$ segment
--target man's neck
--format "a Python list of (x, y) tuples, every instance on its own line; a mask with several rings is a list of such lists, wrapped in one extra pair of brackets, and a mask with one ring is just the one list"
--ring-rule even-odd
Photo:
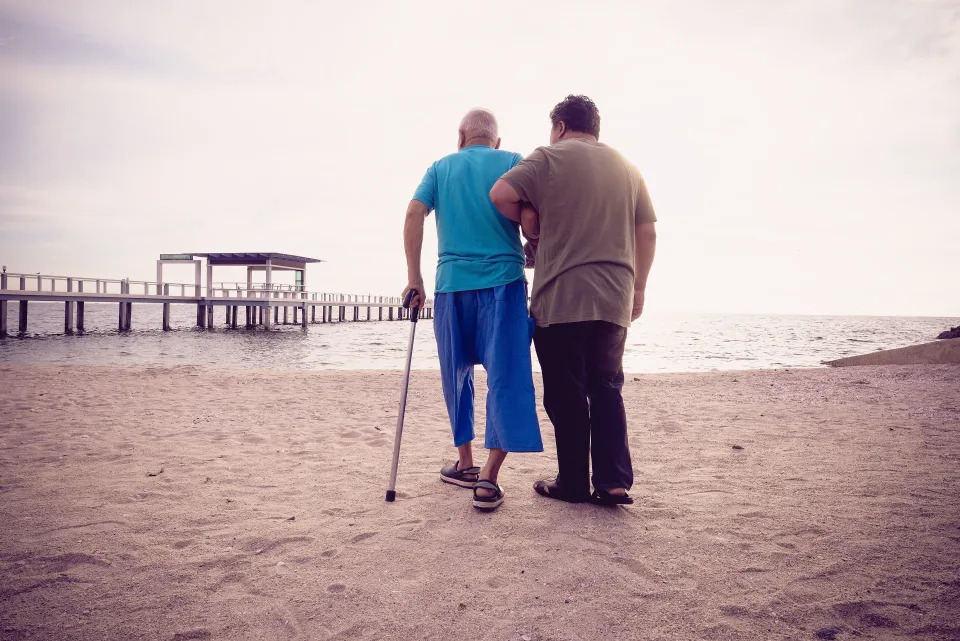
[(489, 139), (483, 138), (472, 138), (465, 141), (463, 148), (476, 146), (493, 147), (492, 143)]
[(583, 132), (567, 131), (563, 136), (562, 140), (578, 139), (596, 143), (599, 139), (597, 137), (587, 133)]

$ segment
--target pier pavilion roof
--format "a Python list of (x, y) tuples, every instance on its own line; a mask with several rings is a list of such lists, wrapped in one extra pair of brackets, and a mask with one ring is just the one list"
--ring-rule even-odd
[(161, 254), (160, 260), (192, 260), (196, 258), (206, 258), (209, 266), (249, 266), (266, 265), (268, 260), (275, 266), (296, 266), (302, 269), (306, 264), (324, 262), (324, 260), (274, 252), (252, 252), (212, 253), (200, 253)]

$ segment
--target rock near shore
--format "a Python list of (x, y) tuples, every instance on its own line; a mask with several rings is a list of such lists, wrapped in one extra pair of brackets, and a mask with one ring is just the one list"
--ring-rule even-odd
[(949, 339), (960, 338), (960, 326), (957, 326), (943, 332), (938, 335), (936, 339)]

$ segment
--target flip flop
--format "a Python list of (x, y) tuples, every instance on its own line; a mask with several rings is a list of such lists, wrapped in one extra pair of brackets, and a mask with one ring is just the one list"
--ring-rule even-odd
[[(487, 480), (478, 480), (474, 486), (473, 501), (473, 506), (478, 509), (490, 511), (494, 510), (502, 504), (504, 500), (504, 493), (502, 487)], [(477, 489), (484, 489), (493, 492), (493, 496), (487, 497), (480, 497), (477, 493)]]
[(558, 484), (556, 481), (539, 480), (534, 485), (534, 489), (536, 493), (544, 497), (572, 503), (581, 503), (589, 499), (585, 497), (580, 498), (568, 495)]
[(596, 489), (590, 497), (590, 502), (597, 505), (607, 506), (626, 505), (634, 504), (634, 499), (627, 494), (620, 495), (616, 494), (612, 494), (603, 490)]
[(442, 468), (440, 472), (440, 477), (443, 482), (466, 488), (473, 488), (479, 478), (480, 467), (475, 466), (458, 470), (459, 460)]

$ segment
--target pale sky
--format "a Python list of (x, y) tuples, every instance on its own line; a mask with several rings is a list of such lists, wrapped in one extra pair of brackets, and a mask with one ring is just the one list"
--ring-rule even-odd
[[(12, 271), (152, 280), (159, 253), (197, 251), (277, 251), (326, 259), (307, 273), (311, 290), (398, 295), (406, 281), (401, 235), (405, 207), (428, 164), (455, 149), (457, 122), (473, 106), (488, 107), (498, 115), (504, 148), (526, 154), (548, 141), (550, 108), (570, 92), (588, 94), (601, 111), (601, 139), (627, 155), (645, 176), (658, 216), (659, 248), (647, 292), (647, 310), (843, 314), (957, 315), (960, 299), (960, 0), (666, 0), (655, 2), (320, 2), (0, 0), (0, 260)], [(436, 233), (430, 218), (424, 249), (424, 274), (431, 287), (436, 257)], [(190, 282), (190, 269), (171, 270), (167, 279)]]

